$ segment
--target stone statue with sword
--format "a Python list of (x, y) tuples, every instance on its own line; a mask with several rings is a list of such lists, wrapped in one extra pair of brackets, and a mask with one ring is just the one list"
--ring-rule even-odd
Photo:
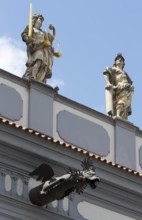
[(61, 53), (57, 52), (54, 51), (54, 48), (52, 44), (55, 38), (55, 35), (56, 31), (54, 26), (50, 24), (49, 26), (50, 32), (47, 31), (49, 30), (43, 31), (41, 28), (44, 18), (41, 14), (36, 14), (32, 15), (32, 4), (30, 4), (29, 24), (22, 33), (21, 36), (22, 36), (22, 40), (26, 43), (27, 47), (27, 53), (28, 59), (26, 64), (27, 68), (25, 73), (22, 77), (29, 80), (32, 79), (37, 80), (37, 81), (45, 83), (47, 79), (51, 78), (52, 74), (53, 58), (54, 56), (59, 57), (61, 56)]

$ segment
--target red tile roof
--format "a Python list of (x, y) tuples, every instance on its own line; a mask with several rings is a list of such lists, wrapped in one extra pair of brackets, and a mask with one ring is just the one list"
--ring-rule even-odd
[(108, 160), (93, 153), (78, 147), (64, 142), (62, 141), (56, 140), (52, 137), (49, 136), (36, 131), (28, 128), (24, 128), (23, 126), (16, 124), (16, 123), (3, 118), (0, 118), (0, 123), (9, 125), (10, 126), (14, 127), (21, 130), (29, 133), (40, 138), (44, 139), (53, 143), (55, 143), (64, 147), (80, 153), (93, 158), (102, 162), (110, 165), (117, 168), (128, 172), (138, 176), (141, 177), (142, 177), (142, 173), (140, 173), (134, 170), (132, 170), (119, 164), (109, 161)]

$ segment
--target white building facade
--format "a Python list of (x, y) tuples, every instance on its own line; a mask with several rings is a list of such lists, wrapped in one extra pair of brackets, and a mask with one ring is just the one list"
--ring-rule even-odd
[[(68, 99), (60, 95), (50, 86), (34, 81), (27, 81), (2, 70), (0, 70), (0, 113), (1, 117), (0, 124), (0, 204), (0, 220), (13, 220), (64, 219), (73, 219), (77, 220), (86, 219), (90, 220), (117, 219), (129, 220), (133, 219), (142, 220), (142, 132), (133, 124), (123, 120), (117, 119), (113, 119), (101, 113)], [(80, 168), (81, 161), (88, 156), (92, 158), (95, 167), (97, 175), (101, 178), (101, 182), (95, 190), (88, 187), (81, 195), (74, 193), (63, 200), (56, 201), (44, 207), (39, 207), (32, 204), (29, 200), (29, 190), (37, 183), (28, 175), (31, 171), (44, 162), (50, 164), (55, 171), (56, 175), (62, 175), (66, 173), (68, 168)]]

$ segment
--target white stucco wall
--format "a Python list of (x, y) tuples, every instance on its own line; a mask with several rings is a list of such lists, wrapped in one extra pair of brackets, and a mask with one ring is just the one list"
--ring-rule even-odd
[[(55, 139), (63, 141), (59, 135), (57, 131), (57, 117), (60, 112), (65, 111), (73, 114), (89, 121), (104, 128), (110, 140), (110, 151), (106, 157), (105, 157), (108, 161), (115, 162), (116, 160), (116, 128), (115, 122), (113, 126), (112, 121), (109, 124), (109, 117), (108, 119), (104, 116), (100, 114), (99, 118), (97, 115), (94, 110), (93, 116), (89, 114), (89, 109), (82, 107), (82, 110), (79, 104), (75, 103), (70, 100), (63, 98), (63, 102), (62, 103), (62, 99), (59, 94), (59, 99), (54, 99), (54, 90), (52, 91), (52, 88), (46, 88), (46, 84), (45, 86), (44, 84), (42, 89), (42, 84), (36, 84), (35, 82), (34, 88), (38, 87), (40, 88), (37, 88), (39, 93), (43, 88), (44, 96), (50, 97), (50, 107), (49, 105), (45, 103), (46, 105), (47, 110), (45, 111), (43, 115), (39, 115), (45, 123), (44, 125), (46, 129), (45, 130), (45, 134), (50, 135), (47, 130), (49, 130), (49, 126), (44, 119), (49, 115), (50, 119), (51, 117), (50, 124), (51, 130), (51, 134)], [(26, 83), (18, 79), (13, 78), (10, 81), (10, 77), (6, 79), (5, 77), (0, 77), (0, 84), (4, 84), (16, 90), (20, 95), (23, 102), (23, 112), (22, 116), (19, 120), (14, 122), (16, 123), (23, 126), (24, 127), (28, 127), (29, 125), (29, 102), (30, 90), (28, 86)], [(139, 157), (139, 150), (142, 145), (142, 138), (139, 134), (139, 136), (135, 135), (135, 129), (133, 130), (132, 128), (133, 139), (135, 143), (135, 145), (133, 149), (136, 151), (136, 158), (134, 158), (134, 160), (136, 159), (136, 170), (141, 173), (142, 173), (142, 169), (139, 162), (140, 158)], [(36, 125), (32, 127), (35, 131), (37, 128), (37, 130), (42, 133), (42, 131), (43, 123), (41, 123), (38, 130)], [(50, 115), (49, 112), (49, 106), (52, 110), (52, 98), (53, 100), (53, 114), (51, 109)], [(35, 118), (39, 116), (37, 112), (34, 117), (32, 123), (35, 122)], [(38, 96), (37, 98), (35, 94), (36, 99), (35, 97), (34, 103), (38, 103)], [(121, 134), (123, 129), (119, 127), (119, 133), (121, 129)], [(74, 106), (77, 105), (75, 110), (72, 106)], [(52, 92), (51, 93), (52, 94), (48, 94), (48, 91)], [(124, 139), (124, 146), (126, 146), (126, 144)], [(52, 119), (53, 121), (53, 130), (52, 127)], [(126, 127), (126, 131), (129, 124), (129, 122), (127, 126)], [(127, 144), (127, 148), (129, 148), (129, 144)], [(131, 154), (131, 157), (135, 156), (135, 155)], [(125, 164), (121, 163), (120, 164), (125, 166)], [(85, 150), (90, 150), (86, 148)], [(41, 118), (38, 119), (41, 121)], [(39, 108), (40, 110), (40, 106), (39, 104)], [(41, 107), (44, 108), (44, 106)], [(125, 121), (124, 124), (126, 124)], [(101, 153), (100, 156), (102, 156)], [(123, 125), (123, 120), (122, 123)], [(124, 154), (123, 157), (125, 156)]]
[(15, 89), (20, 95), (22, 100), (23, 100), (23, 117), (20, 117), (22, 118), (18, 121), (16, 121), (16, 123), (23, 126), (24, 127), (28, 127), (28, 102), (29, 96), (27, 88), (23, 87), (24, 86), (18, 85), (18, 84), (3, 78), (0, 78), (0, 83), (2, 83), (10, 87)]
[(86, 219), (91, 220), (133, 220), (136, 218), (132, 218), (124, 215), (117, 212), (112, 211), (110, 210), (96, 205), (83, 201), (78, 204), (78, 210), (81, 215)]
[(141, 138), (137, 136), (136, 137), (136, 148), (135, 146), (136, 152), (136, 170), (141, 173), (142, 173), (142, 169), (140, 165), (140, 161), (138, 160), (140, 160), (139, 155), (139, 151), (141, 146), (142, 148), (142, 138)]
[(101, 126), (105, 129), (108, 134), (108, 135), (110, 138), (110, 152), (107, 157), (107, 160), (114, 161), (114, 127), (111, 125), (107, 123), (96, 118), (82, 112), (72, 108), (66, 105), (63, 105), (63, 104), (56, 101), (54, 101), (53, 112), (53, 136), (58, 140), (62, 140), (59, 136), (56, 130), (57, 124), (57, 116), (60, 111), (64, 111), (65, 110), (71, 113), (88, 120), (97, 124)]

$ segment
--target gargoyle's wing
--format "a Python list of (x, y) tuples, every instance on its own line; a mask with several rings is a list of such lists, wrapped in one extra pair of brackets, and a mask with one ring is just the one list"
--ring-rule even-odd
[(31, 171), (30, 176), (35, 176), (37, 181), (39, 181), (39, 180), (43, 182), (44, 182), (51, 179), (54, 175), (54, 172), (52, 168), (47, 164), (44, 163), (42, 164), (38, 167), (32, 172)]
[(89, 157), (85, 159), (84, 160), (81, 164), (81, 166), (83, 169), (84, 170), (94, 169), (93, 162), (91, 158)]

